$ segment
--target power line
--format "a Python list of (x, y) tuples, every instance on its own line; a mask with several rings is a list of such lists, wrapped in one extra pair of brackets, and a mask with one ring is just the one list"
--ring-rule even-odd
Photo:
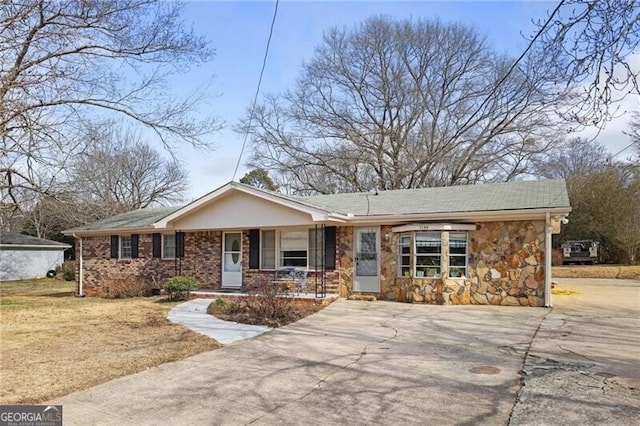
[(261, 70), (260, 73), (258, 83), (250, 112), (249, 119), (243, 140), (240, 153), (233, 173), (232, 180), (236, 180), (235, 179), (244, 151), (248, 136), (249, 128), (251, 124), (260, 90), (268, 56), (271, 39), (272, 39), (273, 31), (277, 16), (279, 0), (276, 0), (273, 16), (267, 41)]
[(513, 63), (505, 74), (495, 85), (474, 113), (470, 116), (462, 127), (465, 128), (471, 121), (482, 109), (497, 91), (497, 90), (507, 79), (533, 46), (537, 40), (544, 32), (560, 9), (564, 4), (566, 0), (561, 0), (540, 29), (532, 39), (519, 57)]

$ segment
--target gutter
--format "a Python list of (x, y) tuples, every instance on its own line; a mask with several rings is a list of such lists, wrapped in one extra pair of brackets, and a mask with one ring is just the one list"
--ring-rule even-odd
[(73, 247), (70, 245), (65, 244), (63, 245), (38, 245), (16, 244), (0, 244), (0, 248), (8, 249), (13, 248), (31, 248), (54, 249), (59, 249), (63, 250)]
[(552, 284), (551, 286), (552, 276), (552, 231), (551, 214), (547, 211), (545, 221), (545, 282), (544, 305), (546, 307), (552, 307), (552, 297), (551, 292)]

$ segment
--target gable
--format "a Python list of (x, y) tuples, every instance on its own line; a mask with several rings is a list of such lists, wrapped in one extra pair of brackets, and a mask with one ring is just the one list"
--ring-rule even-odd
[(314, 223), (311, 214), (239, 191), (232, 191), (216, 199), (214, 203), (209, 203), (196, 210), (169, 222), (168, 227), (183, 230), (221, 229), (239, 229), (259, 227), (259, 228), (302, 225), (309, 225)]

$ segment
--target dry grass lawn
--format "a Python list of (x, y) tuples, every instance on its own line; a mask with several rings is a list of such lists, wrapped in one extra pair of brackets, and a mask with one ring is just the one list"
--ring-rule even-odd
[(640, 279), (640, 265), (577, 265), (573, 266), (553, 266), (552, 273), (554, 278), (599, 278), (622, 279)]
[(94, 298), (77, 298), (73, 296), (74, 283), (47, 279), (0, 283), (0, 404), (36, 403), (105, 382), (117, 377), (134, 373), (167, 362), (182, 359), (195, 354), (221, 347), (216, 341), (191, 331), (166, 319), (167, 312), (174, 304), (162, 303), (160, 297), (113, 300)]

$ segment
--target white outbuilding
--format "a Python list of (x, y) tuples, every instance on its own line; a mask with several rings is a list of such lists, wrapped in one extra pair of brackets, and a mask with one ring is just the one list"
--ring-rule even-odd
[(0, 281), (39, 278), (45, 277), (49, 271), (55, 270), (56, 267), (62, 265), (64, 260), (64, 250), (72, 247), (67, 244), (55, 241), (43, 239), (16, 233), (0, 233)]

